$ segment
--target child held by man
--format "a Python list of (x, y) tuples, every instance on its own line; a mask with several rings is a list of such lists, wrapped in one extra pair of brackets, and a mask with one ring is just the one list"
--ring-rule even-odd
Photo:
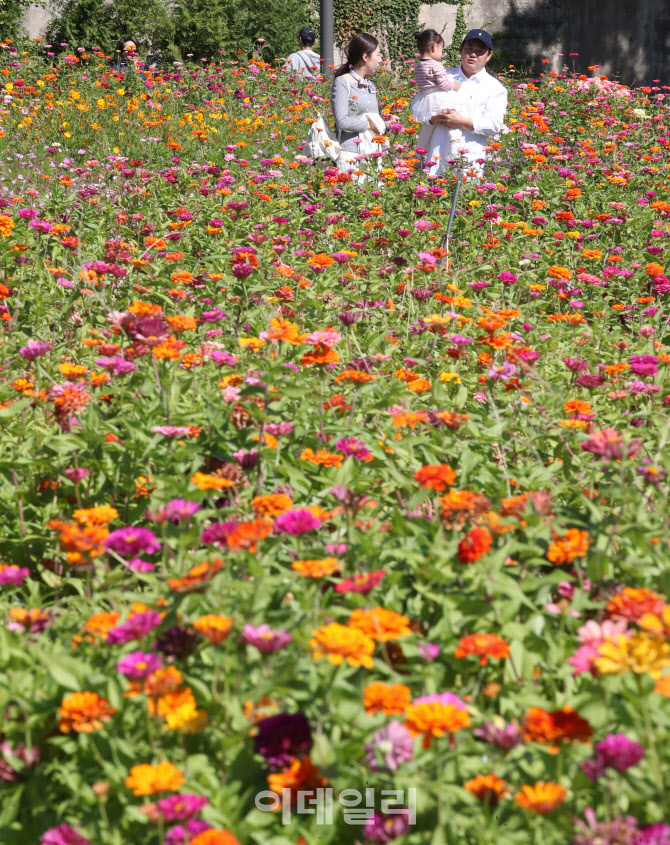
[[(415, 66), (415, 80), (419, 91), (413, 99), (410, 108), (413, 119), (424, 124), (417, 141), (417, 148), (427, 148), (434, 128), (429, 122), (431, 117), (440, 113), (446, 108), (455, 108), (455, 93), (460, 89), (462, 80), (458, 77), (450, 77), (441, 62), (445, 44), (443, 37), (434, 29), (428, 29), (415, 34), (420, 59)], [(455, 154), (456, 147), (463, 137), (459, 129), (451, 129), (449, 135), (452, 150)]]

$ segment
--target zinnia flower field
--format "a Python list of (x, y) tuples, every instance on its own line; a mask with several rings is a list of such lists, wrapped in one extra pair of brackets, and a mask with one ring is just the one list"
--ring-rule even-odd
[(337, 845), (349, 843), (653, 845), (670, 844), (670, 603), (668, 491), (670, 420), (670, 110), (666, 86), (629, 89), (605, 78), (566, 72), (523, 79), (510, 68), (507, 131), (490, 144), (484, 176), (466, 175), (448, 247), (444, 244), (455, 173), (429, 180), (410, 114), (412, 62), (376, 79), (388, 130), (358, 179), (312, 163), (304, 139), (319, 110), (329, 114), (329, 81), (305, 83), (258, 57), (122, 75), (97, 50), (50, 57), (39, 42), (23, 50), (5, 42), (1, 56), (0, 153), (0, 620), (0, 842), (16, 845)]

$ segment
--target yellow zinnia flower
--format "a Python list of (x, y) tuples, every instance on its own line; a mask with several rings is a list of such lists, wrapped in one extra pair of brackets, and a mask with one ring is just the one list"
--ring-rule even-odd
[(625, 635), (620, 635), (617, 641), (610, 640), (601, 645), (598, 651), (601, 656), (595, 659), (595, 667), (600, 674), (623, 674), (629, 670), (637, 674), (649, 674), (652, 678), (657, 679), (661, 676), (662, 670), (670, 665), (670, 645), (657, 637), (652, 637), (645, 633), (635, 633), (629, 640)]

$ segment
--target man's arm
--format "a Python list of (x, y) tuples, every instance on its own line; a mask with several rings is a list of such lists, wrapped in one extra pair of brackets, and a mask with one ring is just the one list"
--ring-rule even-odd
[(472, 131), (476, 134), (488, 136), (497, 134), (502, 129), (507, 106), (507, 90), (501, 86), (493, 94), (487, 101), (485, 110), (482, 114), (475, 116), (471, 122), (473, 123)]

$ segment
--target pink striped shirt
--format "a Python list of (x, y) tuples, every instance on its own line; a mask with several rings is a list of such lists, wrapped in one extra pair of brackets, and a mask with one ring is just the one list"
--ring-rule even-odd
[(444, 91), (449, 91), (453, 90), (453, 79), (447, 75), (445, 67), (436, 60), (429, 59), (418, 61), (415, 66), (415, 78), (419, 91), (435, 88)]

